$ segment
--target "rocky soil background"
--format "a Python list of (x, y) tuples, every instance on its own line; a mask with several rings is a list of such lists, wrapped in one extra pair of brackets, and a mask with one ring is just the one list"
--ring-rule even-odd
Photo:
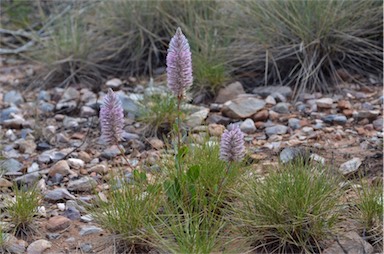
[[(12, 251), (16, 253), (109, 253), (101, 246), (109, 234), (92, 221), (84, 206), (92, 200), (96, 192), (106, 188), (107, 173), (120, 162), (118, 158), (119, 150), (115, 147), (108, 147), (101, 141), (98, 120), (98, 108), (109, 86), (121, 97), (126, 117), (126, 123), (123, 143), (132, 164), (147, 169), (149, 175), (154, 170), (159, 170), (157, 163), (166, 147), (161, 139), (143, 135), (144, 124), (136, 121), (135, 114), (145, 94), (168, 93), (167, 87), (159, 82), (140, 81), (133, 78), (111, 78), (98, 93), (80, 85), (59, 88), (25, 91), (25, 82), (37, 72), (37, 67), (18, 60), (2, 59), (0, 73), (0, 144), (2, 157), (0, 161), (0, 221), (4, 228), (12, 228), (11, 222), (3, 212), (5, 204), (13, 195), (11, 188), (14, 182), (26, 184), (37, 182), (44, 198), (35, 221), (36, 233), (27, 239), (11, 238)], [(329, 95), (318, 93), (300, 95), (297, 103), (291, 100), (292, 90), (288, 87), (260, 87), (245, 93), (241, 83), (235, 82), (220, 90), (215, 101), (207, 105), (184, 105), (189, 111), (186, 122), (191, 134), (198, 140), (208, 133), (212, 136), (219, 137), (229, 123), (238, 123), (246, 136), (248, 158), (255, 171), (262, 174), (280, 160), (285, 162), (304, 154), (321, 163), (326, 163), (346, 176), (362, 173), (371, 181), (382, 180), (383, 152), (383, 105), (382, 82), (371, 85), (372, 81), (366, 80), (365, 84), (355, 84), (346, 80), (338, 91)], [(365, 253), (379, 252), (361, 238), (358, 233), (346, 231), (345, 238), (341, 243)], [(340, 246), (329, 243), (328, 253), (339, 253)]]

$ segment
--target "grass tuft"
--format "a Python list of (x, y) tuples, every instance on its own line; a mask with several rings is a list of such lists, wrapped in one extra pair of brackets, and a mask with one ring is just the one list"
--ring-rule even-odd
[(33, 186), (28, 188), (24, 186), (14, 186), (13, 191), (15, 196), (13, 200), (8, 202), (6, 210), (10, 217), (12, 222), (15, 226), (15, 236), (28, 236), (32, 228), (33, 230), (32, 224), (34, 220), (34, 216), (37, 215), (37, 210), (39, 205), (41, 201), (41, 196), (39, 191), (37, 187)]
[(338, 184), (338, 179), (331, 175), (329, 171), (321, 166), (305, 164), (301, 162), (281, 166), (280, 170), (271, 172), (267, 177), (258, 179), (254, 178), (247, 181), (245, 190), (236, 192), (241, 204), (233, 208), (234, 221), (239, 224), (240, 230), (257, 251), (265, 251), (269, 253), (285, 253), (316, 252), (321, 251), (320, 241), (328, 234), (337, 220), (340, 212), (338, 206), (339, 198), (343, 193)]

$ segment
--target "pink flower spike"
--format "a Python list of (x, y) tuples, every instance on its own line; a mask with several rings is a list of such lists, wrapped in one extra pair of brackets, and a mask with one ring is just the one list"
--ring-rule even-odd
[(170, 42), (167, 56), (166, 60), (167, 66), (167, 76), (168, 86), (173, 93), (176, 97), (181, 98), (185, 95), (186, 90), (191, 86), (193, 82), (192, 69), (192, 64), (190, 48), (187, 38), (185, 37), (180, 28), (177, 28), (176, 34), (173, 37)]
[(102, 139), (110, 145), (114, 144), (116, 145), (120, 140), (123, 132), (124, 122), (124, 115), (122, 105), (120, 100), (114, 92), (110, 88), (107, 94), (104, 99), (102, 107), (101, 105), (99, 120), (100, 120)]
[(223, 134), (222, 135), (220, 145), (220, 159), (224, 161), (230, 162), (235, 161), (241, 161), (241, 160), (244, 156), (245, 147), (244, 146), (244, 135), (243, 133), (237, 125), (232, 125), (228, 126), (229, 130), (225, 130)]

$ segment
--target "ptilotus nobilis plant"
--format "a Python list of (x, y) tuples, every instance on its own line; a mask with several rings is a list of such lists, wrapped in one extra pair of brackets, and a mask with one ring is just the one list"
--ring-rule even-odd
[(237, 125), (231, 125), (227, 128), (230, 130), (225, 130), (223, 134), (222, 135), (220, 145), (220, 159), (228, 162), (237, 161), (241, 161), (241, 160), (244, 156), (244, 149), (245, 151), (244, 142), (244, 135), (243, 133)]

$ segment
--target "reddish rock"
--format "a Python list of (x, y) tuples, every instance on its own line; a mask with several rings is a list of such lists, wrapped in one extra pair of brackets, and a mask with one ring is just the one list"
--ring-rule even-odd
[(352, 109), (352, 105), (349, 101), (345, 100), (340, 100), (338, 103), (338, 108), (343, 109)]
[(264, 109), (265, 110), (262, 110), (253, 115), (252, 118), (255, 122), (260, 121), (264, 121), (268, 119), (269, 118), (269, 114), (268, 110)]
[(352, 117), (353, 115), (353, 110), (351, 109), (345, 109), (341, 112), (347, 117)]
[(71, 220), (65, 217), (61, 216), (54, 216), (49, 219), (46, 225), (47, 230), (51, 231), (52, 232), (64, 230), (70, 226)]
[(307, 119), (304, 119), (300, 120), (300, 126), (303, 127), (307, 126), (311, 126), (311, 122)]
[(59, 161), (51, 167), (48, 174), (50, 175), (48, 176), (53, 176), (58, 173), (64, 176), (66, 176), (70, 174), (71, 172), (70, 168), (67, 162), (68, 161), (62, 160), (60, 161)]
[(280, 116), (281, 115), (276, 112), (271, 110), (269, 112), (269, 118), (273, 121), (279, 120)]
[(264, 122), (258, 121), (259, 122), (255, 122), (255, 127), (258, 129), (262, 129), (264, 126)]

